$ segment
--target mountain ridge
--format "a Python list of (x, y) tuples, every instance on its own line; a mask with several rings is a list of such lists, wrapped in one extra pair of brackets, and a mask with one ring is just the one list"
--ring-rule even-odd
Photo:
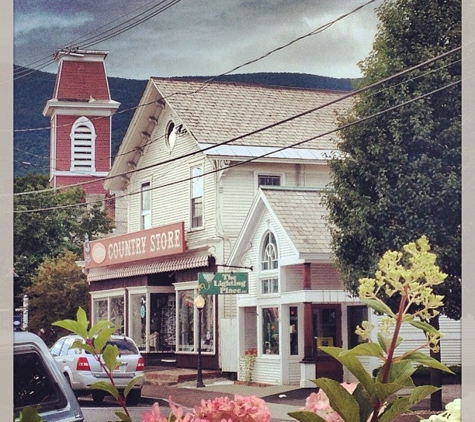
[[(52, 96), (55, 82), (56, 74), (15, 66), (15, 74), (23, 74), (14, 81), (14, 177), (35, 173), (49, 174), (50, 128), (49, 118), (43, 116), (42, 112), (46, 103)], [(347, 78), (336, 78), (309, 74), (285, 72), (260, 72), (258, 73), (223, 75), (217, 77), (207, 76), (177, 76), (169, 79), (214, 80), (218, 82), (228, 82), (263, 85), (267, 86), (312, 89), (319, 89), (343, 91), (351, 91), (355, 80)], [(112, 137), (111, 142), (112, 158), (117, 152), (120, 144), (145, 88), (148, 80), (142, 80), (113, 77), (108, 77), (111, 98), (121, 104), (112, 121)]]

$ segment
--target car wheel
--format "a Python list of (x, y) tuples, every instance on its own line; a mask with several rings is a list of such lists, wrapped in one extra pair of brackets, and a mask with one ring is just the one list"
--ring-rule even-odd
[(93, 402), (96, 404), (99, 404), (103, 402), (104, 400), (105, 394), (102, 392), (96, 391), (98, 392), (93, 392), (92, 395)]
[(141, 391), (140, 389), (130, 390), (126, 398), (126, 404), (128, 405), (135, 406), (139, 404), (141, 397)]

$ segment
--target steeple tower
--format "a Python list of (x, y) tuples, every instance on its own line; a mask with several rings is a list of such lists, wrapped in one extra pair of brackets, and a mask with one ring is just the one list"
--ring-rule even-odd
[(52, 99), (48, 100), (43, 111), (44, 115), (50, 117), (51, 126), (50, 145), (50, 182), (55, 187), (78, 184), (84, 189), (88, 198), (106, 195), (107, 191), (103, 188), (103, 179), (109, 172), (111, 165), (111, 120), (120, 103), (111, 100), (104, 60), (109, 52), (102, 51), (70, 50), (58, 50), (54, 57), (58, 64), (58, 70)]

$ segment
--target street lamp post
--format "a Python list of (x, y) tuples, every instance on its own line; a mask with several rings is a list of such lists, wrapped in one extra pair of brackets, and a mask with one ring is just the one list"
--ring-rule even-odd
[(205, 387), (203, 382), (202, 367), (202, 356), (201, 354), (202, 350), (201, 346), (202, 334), (202, 312), (205, 305), (205, 300), (202, 295), (198, 295), (194, 301), (195, 305), (198, 310), (198, 347), (197, 370), (197, 387)]

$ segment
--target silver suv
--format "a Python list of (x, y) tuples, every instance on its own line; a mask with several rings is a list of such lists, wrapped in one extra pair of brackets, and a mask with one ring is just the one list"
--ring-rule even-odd
[(37, 408), (42, 419), (48, 422), (83, 422), (84, 418), (76, 397), (63, 376), (58, 369), (42, 339), (36, 335), (28, 332), (14, 332), (14, 364), (13, 368), (14, 374), (14, 411), (16, 418), (22, 409), (28, 406)]
[[(71, 347), (75, 340), (83, 340), (80, 336), (72, 334), (61, 338), (51, 347), (50, 351), (58, 367), (69, 382), (77, 397), (91, 394), (94, 402), (98, 403), (102, 402), (106, 394), (104, 391), (91, 389), (89, 387), (96, 382), (101, 381), (110, 381), (100, 363), (89, 353), (82, 349), (74, 348)], [(119, 391), (123, 391), (127, 385), (133, 378), (144, 375), (144, 360), (139, 351), (134, 341), (130, 337), (114, 335), (110, 339), (107, 344), (117, 345), (119, 352), (118, 360), (120, 361), (120, 367), (113, 373), (114, 383)], [(141, 391), (144, 384), (144, 377), (142, 377), (134, 386), (127, 396), (127, 405), (136, 405), (140, 402), (141, 396)]]

